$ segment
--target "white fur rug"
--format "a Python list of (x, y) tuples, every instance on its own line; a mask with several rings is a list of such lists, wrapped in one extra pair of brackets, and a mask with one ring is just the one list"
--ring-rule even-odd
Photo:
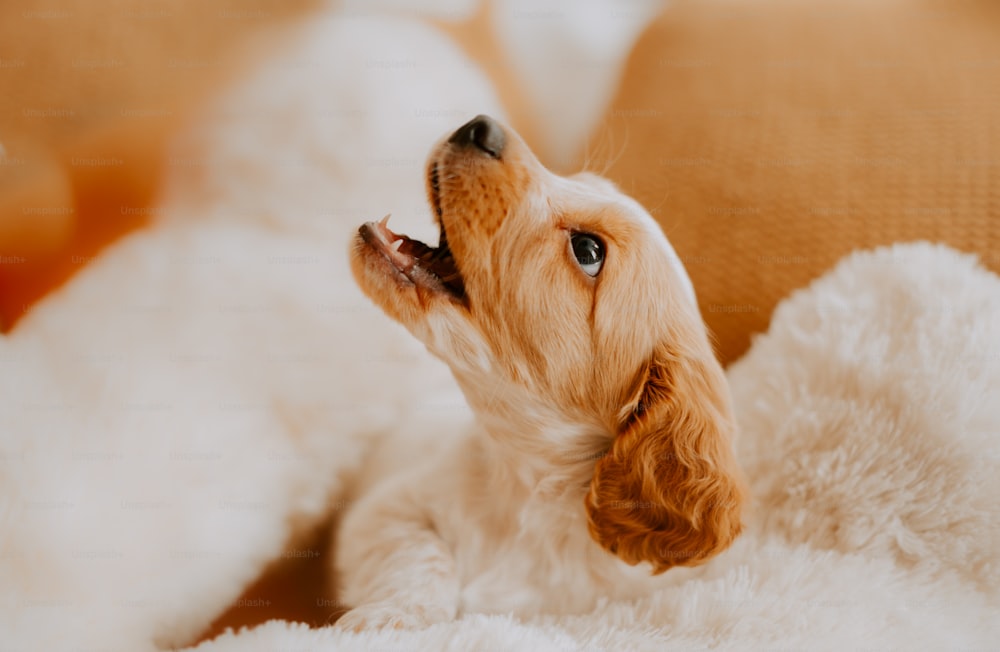
[(506, 617), (474, 616), (418, 632), (338, 633), (275, 622), (237, 635), (229, 634), (199, 647), (199, 652), (286, 649), (485, 650), (646, 650), (679, 649), (957, 650), (992, 649), (1000, 639), (1000, 284), (1000, 278), (976, 265), (974, 258), (924, 243), (854, 254), (825, 277), (779, 305), (770, 330), (729, 373), (743, 430), (740, 449), (757, 500), (748, 531), (731, 550), (700, 569), (674, 571), (674, 585), (635, 603), (608, 603), (587, 616), (518, 622)]
[[(317, 521), (336, 503), (370, 438), (404, 423), (433, 429), (468, 417), (445, 369), (359, 295), (347, 273), (346, 246), (356, 224), (392, 211), (400, 231), (434, 237), (422, 192), (422, 162), (432, 142), (476, 112), (502, 113), (485, 79), (440, 34), (413, 19), (331, 12), (294, 33), (283, 53), (220, 101), (170, 161), (176, 176), (159, 224), (112, 247), (36, 308), (0, 344), (0, 646), (15, 650), (147, 650), (184, 645), (241, 593), (296, 532)], [(606, 604), (589, 616), (518, 623), (503, 617), (472, 617), (419, 632), (340, 634), (277, 622), (205, 643), (198, 650), (441, 649), (658, 649), (677, 647), (865, 649), (985, 648), (999, 640), (1000, 578), (1000, 280), (953, 252), (917, 245), (853, 257), (824, 279), (780, 306), (771, 330), (730, 373), (743, 430), (740, 451), (758, 499), (748, 532), (731, 551), (703, 568), (671, 572), (671, 586), (635, 604)]]

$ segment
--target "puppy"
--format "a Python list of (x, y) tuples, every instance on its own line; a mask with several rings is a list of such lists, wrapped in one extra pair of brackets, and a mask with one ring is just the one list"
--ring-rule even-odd
[(352, 251), (352, 271), (365, 294), (449, 366), (476, 418), (468, 433), (441, 434), (437, 454), (411, 457), (409, 467), (375, 482), (344, 515), (337, 542), (337, 566), (344, 602), (353, 607), (336, 623), (340, 628), (419, 627), (470, 612), (532, 614), (587, 612), (603, 598), (626, 599), (649, 593), (667, 568), (700, 564), (727, 548), (740, 531), (745, 489), (731, 446), (735, 431), (726, 382), (697, 309), (694, 292), (679, 259), (650, 214), (606, 180), (587, 173), (562, 178), (545, 169), (516, 134), (489, 117), (479, 115), (434, 148), (427, 164), (427, 196), (441, 229), (437, 249), (392, 231), (386, 220), (361, 226)]

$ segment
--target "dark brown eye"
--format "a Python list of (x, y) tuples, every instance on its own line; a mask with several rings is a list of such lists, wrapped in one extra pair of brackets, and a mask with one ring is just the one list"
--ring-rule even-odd
[(584, 233), (572, 233), (571, 238), (571, 245), (573, 253), (582, 270), (590, 276), (595, 277), (600, 273), (605, 257), (604, 244), (595, 236)]

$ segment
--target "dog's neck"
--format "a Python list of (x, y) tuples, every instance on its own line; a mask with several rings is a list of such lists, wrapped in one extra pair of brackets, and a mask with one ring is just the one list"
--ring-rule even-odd
[(484, 465), (492, 481), (502, 484), (509, 489), (518, 489), (533, 497), (545, 500), (569, 499), (581, 500), (589, 485), (594, 466), (610, 445), (610, 437), (595, 423), (590, 423), (583, 415), (572, 415), (556, 406), (547, 404), (539, 397), (524, 390), (499, 387), (471, 386), (459, 380), (460, 384), (474, 413), (480, 430), (479, 445), (484, 457)]

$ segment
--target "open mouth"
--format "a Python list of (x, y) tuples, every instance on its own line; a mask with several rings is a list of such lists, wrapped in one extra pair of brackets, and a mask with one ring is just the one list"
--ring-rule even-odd
[(448, 244), (447, 234), (441, 217), (440, 192), (438, 165), (433, 163), (428, 175), (429, 199), (440, 229), (439, 242), (436, 248), (402, 234), (397, 234), (388, 228), (389, 215), (377, 222), (367, 222), (360, 227), (359, 232), (364, 242), (383, 255), (399, 275), (415, 285), (434, 291), (446, 293), (460, 300), (465, 299), (464, 284)]

